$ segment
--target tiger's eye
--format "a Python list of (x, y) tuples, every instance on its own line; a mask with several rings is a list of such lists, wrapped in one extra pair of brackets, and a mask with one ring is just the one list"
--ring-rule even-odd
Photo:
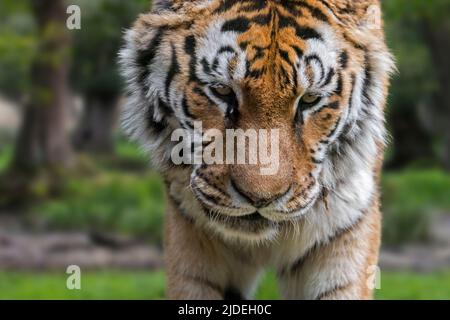
[(215, 87), (215, 91), (219, 94), (223, 96), (227, 96), (231, 95), (233, 91), (232, 90), (230, 87), (224, 86), (217, 86), (219, 87)]
[(314, 104), (320, 100), (320, 96), (315, 95), (306, 93), (308, 94), (303, 95), (301, 99), (302, 102), (309, 105)]

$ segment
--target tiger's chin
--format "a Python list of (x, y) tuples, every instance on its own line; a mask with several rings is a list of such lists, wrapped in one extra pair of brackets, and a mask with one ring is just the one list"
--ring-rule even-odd
[(280, 224), (263, 217), (258, 211), (251, 214), (242, 216), (232, 216), (210, 212), (207, 212), (208, 222), (208, 226), (219, 235), (226, 240), (233, 241), (259, 244), (260, 243), (273, 241), (277, 237), (280, 228)]

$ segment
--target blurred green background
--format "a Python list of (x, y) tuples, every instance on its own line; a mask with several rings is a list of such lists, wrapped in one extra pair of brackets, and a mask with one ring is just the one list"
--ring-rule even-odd
[[(121, 1), (117, 0), (69, 1), (81, 7), (81, 29), (70, 30), (66, 28), (68, 2), (61, 0), (1, 0), (0, 5), (0, 299), (164, 299), (165, 278), (161, 259), (164, 194), (161, 181), (137, 146), (128, 142), (118, 129), (118, 115), (122, 102), (122, 83), (117, 71), (116, 58), (124, 29), (130, 26), (135, 17), (149, 8), (149, 0)], [(382, 287), (375, 292), (378, 299), (450, 299), (450, 2), (445, 0), (383, 0), (388, 43), (396, 58), (399, 71), (393, 79), (388, 108), (388, 124), (391, 135), (382, 181), (383, 213), (383, 247), (380, 262)], [(72, 263), (82, 268), (82, 290), (66, 289), (66, 267)], [(256, 295), (262, 299), (279, 298), (273, 272), (268, 272)]]

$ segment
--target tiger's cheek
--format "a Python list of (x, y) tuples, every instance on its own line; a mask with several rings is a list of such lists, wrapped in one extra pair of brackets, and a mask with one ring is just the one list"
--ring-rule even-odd
[(309, 115), (305, 123), (301, 133), (303, 141), (308, 150), (315, 150), (319, 144), (328, 144), (330, 139), (334, 134), (338, 126), (344, 111), (342, 108), (335, 109), (327, 108), (326, 107), (322, 109)]
[(213, 129), (224, 130), (224, 115), (219, 109), (199, 88), (197, 84), (188, 85), (188, 89), (186, 95), (187, 102), (185, 108), (188, 110), (184, 110), (185, 113), (190, 115), (190, 116), (194, 121), (201, 122), (203, 129)]

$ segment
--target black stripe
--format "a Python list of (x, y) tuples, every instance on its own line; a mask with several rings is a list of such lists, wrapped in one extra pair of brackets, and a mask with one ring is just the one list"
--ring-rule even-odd
[(233, 47), (229, 46), (224, 46), (222, 47), (218, 50), (217, 55), (220, 55), (224, 53), (230, 53), (235, 54), (236, 52)]
[(253, 63), (260, 59), (264, 58), (265, 56), (265, 51), (261, 50), (256, 50), (256, 54), (254, 56), (250, 61), (250, 63)]
[(347, 51), (344, 50), (340, 55), (339, 58), (339, 63), (342, 69), (346, 69), (348, 66), (348, 61), (349, 59)]
[(317, 31), (312, 28), (306, 26), (302, 26), (297, 23), (293, 18), (282, 15), (279, 15), (279, 27), (282, 28), (286, 28), (290, 27), (295, 29), (296, 36), (304, 40), (316, 39), (317, 40), (323, 40), (322, 36)]
[(150, 73), (149, 67), (152, 64), (163, 38), (165, 32), (165, 28), (159, 28), (146, 50), (139, 50), (137, 53), (137, 63), (141, 70), (138, 76), (138, 80), (139, 84), (143, 87), (147, 87), (145, 83)]
[(263, 73), (263, 69), (259, 69), (251, 70), (248, 69), (246, 75), (246, 77), (248, 77), (252, 78), (257, 79), (261, 77)]
[(299, 59), (303, 56), (303, 50), (297, 46), (295, 45), (293, 45), (292, 48), (296, 53)]
[(327, 137), (324, 141), (324, 143), (328, 143), (329, 142), (331, 137), (335, 134), (339, 127), (341, 122), (343, 119), (344, 118), (340, 117), (339, 118), (336, 123), (336, 124), (332, 130), (328, 133)]
[(171, 47), (172, 51), (172, 55), (171, 62), (165, 83), (165, 92), (167, 99), (167, 101), (170, 101), (170, 96), (169, 98), (170, 92), (170, 87), (172, 82), (174, 78), (180, 71), (180, 66), (177, 59), (176, 50), (173, 43)]
[(169, 107), (169, 105), (164, 102), (159, 96), (158, 98), (158, 106), (161, 110), (161, 111), (166, 117), (171, 115), (173, 114), (173, 110)]
[(290, 14), (295, 17), (299, 17), (302, 16), (302, 12), (297, 8), (296, 4), (291, 1), (285, 1), (279, 4)]
[(336, 110), (339, 109), (340, 106), (339, 101), (335, 101), (333, 102), (332, 102), (324, 107), (325, 108), (321, 108), (323, 109), (327, 108), (328, 109), (332, 109)]
[(321, 74), (319, 80), (320, 83), (323, 79), (325, 74), (325, 69), (323, 64), (321, 60), (317, 55), (313, 54), (314, 55), (310, 55), (305, 58), (305, 63), (306, 65), (310, 65), (312, 61), (314, 61), (318, 63), (321, 71)]
[(335, 91), (334, 89), (334, 94), (340, 96), (342, 96), (343, 86), (343, 80), (342, 75), (339, 71), (338, 76), (337, 85)]
[(184, 113), (186, 117), (188, 117), (192, 119), (196, 119), (195, 118), (192, 114), (189, 109), (189, 105), (188, 105), (186, 96), (184, 93), (182, 101), (182, 108)]
[(349, 114), (350, 114), (353, 107), (354, 89), (355, 91), (356, 81), (356, 75), (353, 73), (351, 76), (351, 90), (349, 100)]
[(331, 67), (328, 73), (324, 83), (321, 86), (322, 88), (330, 84), (335, 74), (335, 70), (332, 68)]
[(223, 296), (223, 291), (222, 286), (208, 279), (203, 278), (199, 276), (189, 275), (185, 275), (181, 275), (183, 276), (187, 279), (197, 283), (202, 284), (210, 288), (219, 293), (220, 293), (221, 296)]
[(232, 9), (235, 5), (251, 1), (249, 0), (227, 0), (225, 1), (221, 1), (221, 5), (217, 8), (214, 11), (215, 14), (219, 13), (223, 13)]
[(355, 40), (351, 39), (347, 33), (344, 33), (343, 38), (350, 43), (355, 49), (359, 50), (366, 51), (366, 48), (362, 45), (361, 44), (356, 42)]
[(258, 15), (254, 17), (251, 18), (251, 21), (256, 24), (259, 25), (264, 26), (269, 25), (272, 19), (272, 14), (270, 11), (270, 13), (263, 15)]
[(280, 56), (288, 65), (292, 66), (292, 63), (289, 58), (289, 53), (286, 51), (282, 49), (280, 49), (279, 52)]
[(207, 60), (205, 59), (207, 58), (202, 58), (201, 63), (203, 71), (206, 75), (211, 75), (211, 67)]
[(254, 0), (249, 3), (242, 6), (239, 10), (239, 11), (250, 12), (260, 11), (264, 10), (267, 6), (267, 1), (264, 0), (260, 1), (254, 1)]
[(219, 64), (219, 57), (224, 53), (229, 53), (236, 54), (235, 50), (230, 46), (223, 46), (225, 47), (221, 47), (218, 51), (211, 67), (213, 71), (217, 72), (217, 71)]
[(189, 71), (189, 81), (192, 82), (199, 81), (196, 74), (196, 66), (197, 62), (196, 49), (196, 40), (194, 36), (190, 35), (185, 38), (185, 45), (184, 47), (186, 54), (190, 56)]
[(365, 104), (369, 104), (371, 105), (373, 104), (370, 95), (369, 91), (372, 85), (373, 78), (372, 77), (372, 67), (369, 60), (368, 54), (367, 52), (365, 56), (364, 69), (364, 81), (362, 91), (362, 95), (365, 100)]
[(294, 4), (296, 7), (300, 7), (305, 9), (308, 10), (312, 17), (313, 17), (321, 21), (323, 21), (329, 23), (329, 19), (327, 15), (320, 9), (305, 2), (297, 2)]
[(164, 119), (160, 121), (156, 121), (154, 118), (154, 107), (152, 106), (147, 109), (146, 116), (148, 129), (152, 131), (156, 134), (161, 134), (168, 126), (167, 122)]
[(246, 51), (247, 47), (248, 47), (249, 43), (248, 41), (244, 41), (239, 44), (240, 48), (244, 51)]
[(250, 27), (250, 21), (247, 19), (243, 17), (239, 17), (225, 22), (222, 27), (220, 31), (225, 32), (231, 31), (241, 33), (246, 32)]
[(280, 78), (280, 82), (282, 83), (289, 84), (290, 82), (290, 77), (288, 72), (281, 64), (280, 68), (280, 72), (279, 74)]
[(319, 294), (315, 299), (316, 300), (322, 300), (327, 298), (337, 293), (337, 292), (345, 290), (349, 288), (351, 284), (349, 283), (347, 284), (339, 285), (335, 285), (334, 287)]
[[(216, 192), (224, 195), (228, 194), (228, 192), (224, 191), (221, 187), (216, 185), (216, 184), (211, 181), (209, 181), (208, 176), (201, 171), (199, 169), (196, 173), (198, 177), (202, 179), (204, 183), (205, 183), (212, 189)], [(236, 208), (238, 207), (234, 207), (232, 208)]]
[(212, 100), (211, 99), (200, 87), (196, 86), (195, 88), (194, 86), (193, 92), (206, 99), (207, 99), (209, 104), (211, 105), (215, 105), (216, 103)]

